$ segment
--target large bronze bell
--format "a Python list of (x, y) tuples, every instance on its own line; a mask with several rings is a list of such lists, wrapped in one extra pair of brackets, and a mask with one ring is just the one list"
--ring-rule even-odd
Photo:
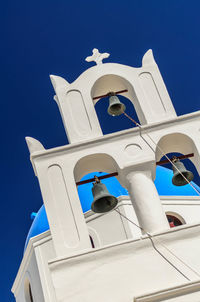
[(91, 206), (92, 211), (96, 213), (103, 213), (111, 211), (113, 209), (114, 209), (118, 202), (117, 198), (111, 195), (108, 191), (105, 185), (99, 181), (100, 182), (93, 183), (92, 192), (94, 199)]
[(125, 110), (126, 108), (124, 104), (120, 102), (119, 98), (113, 93), (110, 93), (109, 102), (109, 106), (107, 111), (108, 113), (109, 114), (113, 116), (118, 116), (122, 114)]
[[(172, 167), (174, 175), (172, 179), (172, 183), (177, 186), (182, 186), (187, 184), (189, 183), (185, 180), (187, 179), (190, 183), (193, 180), (194, 176), (192, 172), (187, 170), (186, 169), (184, 165), (179, 159), (175, 159), (174, 161), (173, 159), (174, 167), (172, 164)], [(184, 179), (182, 175), (179, 172), (179, 171), (184, 175), (186, 179)]]

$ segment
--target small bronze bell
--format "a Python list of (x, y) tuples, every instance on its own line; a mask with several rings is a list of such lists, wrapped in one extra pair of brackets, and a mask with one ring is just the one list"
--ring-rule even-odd
[(105, 185), (98, 180), (98, 178), (96, 178), (96, 182), (94, 184), (93, 182), (92, 192), (94, 199), (91, 206), (91, 210), (96, 213), (103, 213), (108, 212), (115, 208), (116, 204), (117, 206), (118, 201), (116, 197), (111, 195), (108, 191)]
[[(192, 172), (187, 170), (186, 169), (184, 165), (179, 159), (175, 158), (173, 159), (174, 167), (172, 164), (172, 167), (174, 175), (172, 179), (172, 183), (177, 186), (182, 186), (187, 184), (193, 180), (194, 176)], [(179, 172), (179, 171), (184, 175), (186, 179), (184, 179), (182, 175)], [(186, 180), (187, 178), (188, 182)]]
[(119, 98), (113, 93), (110, 93), (109, 102), (109, 106), (107, 111), (108, 113), (109, 114), (113, 116), (118, 116), (122, 114), (125, 110), (126, 108), (124, 104), (120, 102)]

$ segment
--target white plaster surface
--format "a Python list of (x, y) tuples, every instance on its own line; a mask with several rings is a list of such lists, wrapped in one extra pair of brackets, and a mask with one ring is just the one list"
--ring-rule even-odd
[[(71, 279), (71, 271), (77, 277), (72, 286), (73, 279), (69, 282), (74, 291), (81, 288), (75, 286), (80, 283), (81, 285), (89, 280), (94, 292), (95, 281), (91, 281), (93, 272), (104, 276), (100, 283), (96, 285), (98, 291), (102, 282), (106, 282), (111, 285), (113, 277), (109, 277), (113, 272), (115, 282), (121, 282), (118, 288), (124, 291), (126, 286), (125, 282), (129, 276), (124, 277), (127, 267), (120, 267), (119, 263), (123, 263), (130, 260), (130, 269), (132, 264), (132, 257), (136, 258), (130, 277), (133, 283), (133, 287), (130, 291), (129, 298), (125, 299), (127, 295), (122, 292), (117, 301), (133, 301), (133, 296), (137, 297), (138, 301), (163, 301), (157, 299), (157, 291), (165, 293), (168, 287), (176, 285), (174, 279), (179, 280), (180, 278), (178, 272), (178, 279), (175, 277), (177, 272), (159, 253), (154, 250), (147, 236), (142, 236), (140, 229), (114, 211), (102, 215), (90, 212), (84, 213), (89, 233), (92, 237), (95, 244), (95, 248), (100, 250), (96, 253), (94, 249), (82, 256), (69, 257), (67, 260), (63, 257), (57, 260), (53, 244), (52, 238), (49, 231), (35, 237), (30, 240), (15, 282), (13, 288), (17, 301), (22, 302), (26, 302), (24, 294), (24, 281), (28, 275), (29, 280), (33, 283), (34, 301), (41, 301), (41, 293), (46, 301), (68, 301), (68, 297), (60, 300), (55, 296), (60, 294), (61, 289), (56, 290), (53, 283), (52, 274), (49, 268), (49, 260), (56, 271), (55, 276), (60, 275), (61, 280), (66, 280)], [(164, 209), (168, 213), (181, 214), (186, 224), (172, 229), (160, 235), (153, 236), (153, 240), (156, 247), (162, 254), (165, 257), (191, 280), (195, 280), (199, 278), (200, 274), (199, 257), (199, 232), (200, 226), (190, 224), (196, 222), (200, 223), (200, 197), (191, 197), (163, 196), (161, 199)], [(129, 196), (120, 196), (117, 210), (138, 225), (138, 222)], [(82, 293), (82, 299), (88, 301), (87, 292), (91, 289), (85, 290), (85, 284), (78, 296)], [(180, 298), (187, 302), (186, 298), (191, 296), (196, 289), (191, 289), (188, 294)], [(153, 272), (158, 270), (165, 280), (158, 281), (158, 276)], [(80, 274), (79, 266), (86, 270), (84, 279)], [(75, 291), (69, 301), (78, 301)], [(141, 286), (136, 288), (135, 278), (141, 280)], [(86, 263), (96, 263), (97, 267), (91, 269)], [(105, 291), (105, 301), (112, 294)], [(97, 272), (100, 268), (105, 270), (105, 274)], [(181, 295), (184, 295), (185, 289), (180, 290)], [(53, 266), (55, 263), (59, 263), (58, 268)], [(149, 299), (149, 295), (153, 296), (152, 300), (144, 300)], [(112, 244), (118, 245), (115, 247), (108, 247)], [(112, 269), (108, 269), (106, 265), (111, 265)], [(67, 285), (64, 281), (64, 292)], [(151, 284), (148, 286), (144, 287), (144, 283)], [(144, 280), (151, 279), (150, 283)], [(173, 282), (168, 282), (171, 277)], [(157, 285), (152, 285), (155, 280)], [(193, 297), (198, 296), (198, 291)], [(98, 264), (99, 256), (101, 264)], [(129, 239), (136, 241), (126, 241)], [(177, 285), (182, 284), (178, 281)], [(195, 205), (195, 211), (192, 210)], [(62, 282), (59, 281), (62, 288)], [(115, 293), (113, 299), (116, 299)], [(61, 265), (62, 261), (65, 265)]]
[[(149, 124), (166, 120), (176, 117), (175, 111), (156, 63), (151, 50), (144, 55), (142, 67), (136, 68), (113, 63), (101, 64), (93, 67), (87, 70), (74, 82), (70, 84), (63, 78), (56, 76), (51, 76), (52, 83), (56, 93), (56, 101), (59, 107), (69, 142), (73, 143), (98, 137), (102, 135), (99, 122), (95, 111), (93, 97), (104, 95), (112, 91), (129, 90), (124, 95), (132, 102), (138, 115), (141, 124)], [(105, 57), (103, 55), (97, 58), (97, 63), (102, 62), (98, 59)], [(95, 59), (91, 56), (91, 60)]]
[[(50, 76), (56, 94), (54, 98), (59, 107), (69, 142), (67, 146), (45, 150), (40, 142), (32, 138), (26, 138), (34, 170), (39, 182), (50, 227), (50, 231), (31, 239), (22, 261), (19, 271), (12, 289), (18, 302), (30, 302), (24, 294), (24, 283), (27, 277), (32, 287), (34, 302), (103, 302), (161, 301), (165, 301), (166, 294), (159, 301), (157, 292), (167, 293), (175, 287), (179, 287), (179, 294), (175, 297), (171, 296), (169, 301), (186, 302), (200, 301), (197, 287), (193, 286), (188, 293), (187, 283), (199, 282), (200, 278), (200, 217), (199, 212), (200, 198), (192, 197), (159, 197), (153, 182), (155, 177), (156, 162), (165, 154), (170, 152), (193, 153), (192, 161), (200, 174), (200, 144), (199, 140), (200, 118), (200, 111), (183, 116), (177, 117), (171, 101), (151, 50), (144, 55), (140, 69), (113, 63), (99, 64), (87, 70), (74, 82), (70, 83), (58, 76)], [(115, 211), (100, 215), (89, 212), (83, 215), (77, 190), (76, 183), (86, 174), (93, 171), (117, 172), (120, 183), (129, 190), (130, 197), (120, 196), (117, 210), (151, 234), (146, 234)], [(103, 136), (96, 113), (94, 97), (106, 94), (111, 91), (125, 90), (129, 90), (123, 94), (132, 102), (142, 126)], [(185, 224), (170, 230), (164, 213), (177, 215)], [(92, 248), (89, 235), (93, 238), (95, 249)]]
[[(50, 268), (58, 301), (71, 301), (76, 302), (82, 299), (86, 301), (114, 301), (118, 302), (127, 301), (133, 301), (133, 298), (141, 294), (184, 284), (187, 281), (194, 281), (199, 280), (199, 262), (198, 257), (200, 245), (195, 249), (193, 256), (187, 248), (196, 246), (200, 239), (199, 234), (200, 227), (198, 226), (180, 231), (171, 231), (156, 237), (155, 244), (158, 250), (174, 264), (175, 268), (153, 248), (149, 238), (142, 240), (120, 244), (104, 249), (96, 250), (96, 252), (79, 255), (66, 259), (55, 260), (50, 263)], [(174, 254), (177, 256), (172, 255), (168, 245), (169, 241), (174, 247)], [(179, 260), (180, 250), (184, 249), (184, 259)], [(160, 240), (163, 245), (158, 244)], [(196, 262), (191, 260), (196, 258)]]
[(180, 286), (168, 288), (168, 289), (161, 290), (153, 293), (149, 293), (143, 296), (139, 296), (134, 298), (134, 302), (166, 302), (164, 301), (173, 302), (189, 302), (187, 301), (193, 302), (197, 302), (199, 301), (200, 293), (200, 282), (198, 281), (196, 282), (188, 282)]
[[(102, 171), (110, 173), (115, 172), (119, 173), (118, 179), (122, 185), (130, 189), (126, 179), (130, 173), (135, 172), (145, 173), (150, 170), (151, 178), (148, 178), (148, 186), (143, 177), (140, 181), (138, 177), (132, 183), (134, 190), (138, 190), (137, 199), (141, 202), (142, 198), (149, 206), (148, 209), (153, 211), (151, 215), (141, 207), (135, 207), (137, 218), (138, 216), (140, 223), (148, 222), (144, 229), (154, 232), (159, 230), (159, 226), (155, 226), (155, 216), (157, 216), (157, 221), (163, 221), (162, 230), (167, 221), (163, 217), (161, 206), (155, 187), (148, 202), (147, 197), (143, 197), (153, 185), (153, 181), (155, 177), (155, 161), (161, 159), (160, 146), (165, 153), (175, 151), (183, 154), (194, 153), (194, 157), (191, 158), (199, 173), (199, 155), (200, 145), (196, 138), (199, 134), (198, 131), (200, 124), (200, 112), (186, 115), (167, 122), (146, 126), (142, 130), (142, 138), (139, 129), (135, 128), (111, 134), (85, 142), (67, 145), (67, 146), (36, 152), (31, 155), (31, 159), (35, 170), (38, 177), (49, 221), (54, 244), (57, 254), (60, 255), (70, 254), (76, 251), (90, 248), (90, 243), (88, 239), (88, 232), (84, 220), (76, 187), (75, 182), (80, 180), (85, 174), (95, 171)], [(125, 150), (131, 144), (136, 144), (141, 147), (140, 151), (131, 157)], [(73, 234), (77, 236), (77, 245), (72, 246), (70, 237), (73, 229)], [(155, 209), (152, 205), (155, 200), (157, 205), (160, 210), (154, 213)], [(153, 140), (149, 140), (149, 134)], [(132, 196), (133, 203), (136, 202)]]

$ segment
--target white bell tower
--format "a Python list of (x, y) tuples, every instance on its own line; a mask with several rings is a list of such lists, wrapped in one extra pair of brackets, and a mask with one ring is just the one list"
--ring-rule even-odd
[[(154, 184), (156, 163), (167, 152), (194, 153), (192, 160), (199, 172), (200, 153), (199, 133), (200, 125), (199, 120), (200, 112), (192, 113), (178, 118), (176, 114), (151, 50), (144, 55), (140, 69), (113, 63), (103, 64), (102, 60), (109, 57), (108, 53), (101, 54), (94, 48), (92, 56), (85, 58), (88, 62), (95, 61), (96, 65), (87, 70), (74, 82), (70, 83), (58, 76), (50, 76), (56, 94), (54, 98), (60, 110), (69, 144), (65, 146), (46, 150), (39, 141), (29, 137), (26, 138), (34, 170), (39, 182), (48, 219), (50, 230), (31, 239), (29, 243), (13, 288), (17, 302), (39, 302), (43, 301), (76, 302), (111, 301), (120, 302), (165, 301), (169, 291), (175, 291), (174, 287), (180, 288), (180, 293), (186, 289), (188, 280), (191, 286), (187, 293), (193, 292), (190, 288), (199, 286), (197, 265), (188, 265), (191, 253), (186, 253), (181, 259), (168, 249), (171, 245), (176, 251), (176, 244), (191, 234), (192, 230), (186, 227), (182, 229), (182, 235), (170, 229), (161, 200)], [(119, 211), (135, 219), (143, 231), (134, 230), (115, 210), (103, 215), (89, 212), (84, 215), (81, 207), (76, 185), (86, 173), (102, 171), (109, 173), (117, 173), (118, 180), (129, 192), (129, 198), (119, 197)], [(112, 92), (119, 92), (133, 103), (141, 126), (103, 136), (94, 105), (102, 97)], [(152, 245), (154, 235), (167, 245), (166, 249), (159, 242), (160, 254), (155, 248), (156, 242)], [(159, 290), (163, 290), (163, 300), (157, 300)], [(151, 291), (155, 298), (148, 300), (148, 295)], [(196, 246), (194, 238), (188, 245)], [(93, 239), (95, 248), (92, 247), (90, 237)], [(187, 239), (183, 245), (187, 246)], [(200, 229), (199, 224), (195, 230)], [(198, 234), (196, 240), (200, 240)]]

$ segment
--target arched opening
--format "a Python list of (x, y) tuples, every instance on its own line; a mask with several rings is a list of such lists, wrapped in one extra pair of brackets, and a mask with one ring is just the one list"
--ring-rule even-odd
[[(112, 173), (118, 173), (119, 167), (115, 160), (110, 155), (103, 153), (98, 153), (96, 154), (92, 154), (84, 157), (79, 160), (76, 164), (74, 170), (74, 177), (76, 183), (88, 179), (94, 178), (95, 174), (97, 177)], [(80, 185), (80, 183), (77, 187), (77, 189), (83, 212), (90, 211), (93, 198), (92, 192), (93, 182), (88, 182), (90, 183)], [(106, 186), (115, 183), (115, 187), (113, 185), (110, 193), (115, 196), (114, 188), (121, 187), (119, 181), (119, 177), (113, 177), (109, 178), (102, 180), (102, 181)]]
[[(110, 116), (107, 111), (109, 104), (109, 97), (105, 95), (111, 92), (114, 92), (122, 103), (124, 103), (126, 107), (126, 113), (130, 115), (134, 119), (141, 124), (145, 124), (145, 118), (142, 110), (139, 103), (133, 87), (126, 79), (120, 76), (111, 74), (100, 77), (94, 84), (91, 90), (91, 95), (103, 133), (106, 134), (134, 127), (134, 124), (129, 120), (122, 114), (118, 116)], [(124, 93), (117, 93), (121, 91)]]
[(28, 302), (34, 302), (33, 297), (32, 290), (30, 282), (28, 278), (26, 278), (24, 284), (24, 289), (25, 301)]
[[(191, 138), (186, 135), (182, 133), (172, 133), (162, 137), (159, 141), (157, 145), (156, 152), (156, 162), (166, 160), (165, 154), (168, 158), (172, 159), (174, 156), (178, 157), (184, 155), (192, 155), (186, 159), (182, 159), (181, 162), (185, 165), (186, 170), (191, 171), (194, 175), (194, 179), (192, 183), (192, 186), (188, 184), (179, 187), (173, 185), (168, 179), (167, 183), (164, 179), (163, 188), (167, 189), (167, 185), (169, 188), (168, 194), (163, 194), (163, 192), (159, 192), (160, 195), (199, 195), (199, 188), (194, 184), (200, 185), (200, 180), (199, 175), (200, 169), (199, 164), (199, 154), (196, 147), (194, 142)], [(170, 169), (165, 171), (171, 180), (173, 176), (172, 167), (171, 163), (167, 163), (161, 166), (158, 166), (159, 169)], [(157, 183), (159, 180), (157, 176), (159, 175), (158, 170), (157, 172), (156, 179)]]
[[(92, 248), (97, 248), (103, 245), (109, 244), (116, 241), (121, 238), (125, 238), (124, 227), (118, 213), (113, 209), (118, 208), (118, 203), (110, 210), (106, 212), (97, 212), (91, 210), (91, 206), (94, 200), (94, 197), (96, 197), (96, 201), (102, 202), (101, 199), (102, 198), (101, 193), (93, 196), (92, 192), (93, 182), (90, 182), (83, 185), (77, 187), (79, 197), (83, 212), (86, 212), (85, 216), (87, 223), (88, 231)], [(101, 179), (101, 183), (105, 185), (107, 190), (110, 195), (115, 197), (116, 201), (118, 196), (124, 195), (128, 195), (127, 190), (121, 186), (117, 178), (115, 177), (109, 177), (111, 178)], [(109, 173), (103, 172), (91, 172), (85, 175), (81, 178), (81, 182), (92, 178), (96, 175), (98, 177), (106, 176)]]
[(104, 171), (105, 173), (109, 173), (118, 172), (119, 168), (118, 164), (117, 163), (113, 157), (108, 154), (104, 153), (94, 153), (96, 154), (91, 154), (83, 157), (77, 162), (74, 168), (74, 174), (75, 180), (76, 182), (80, 181), (83, 176), (89, 173), (96, 171)]
[[(136, 127), (133, 122), (132, 122), (123, 114), (116, 116), (112, 116), (107, 112), (109, 105), (109, 97), (107, 97), (100, 99), (97, 104), (96, 102), (95, 108), (103, 134), (107, 134), (116, 132), (131, 128)], [(125, 97), (121, 95), (117, 95), (117, 96), (121, 103), (123, 103), (126, 107), (126, 113), (138, 123), (139, 123), (138, 117), (134, 107), (130, 100)]]
[(174, 212), (166, 212), (166, 214), (170, 227), (171, 228), (182, 225), (186, 223), (184, 219), (178, 214)]
[[(189, 184), (184, 184), (179, 186), (172, 183), (178, 181), (178, 178), (182, 179), (181, 175), (178, 171), (174, 172), (173, 172), (172, 168), (172, 164), (170, 162), (165, 164), (161, 166), (158, 166), (156, 170), (156, 176), (155, 183), (158, 188), (158, 191), (159, 195), (184, 196), (198, 196), (200, 193), (200, 188), (197, 186), (200, 185), (200, 180), (199, 175), (194, 165), (191, 160), (188, 159), (180, 160), (180, 162), (184, 165), (185, 169), (185, 171), (192, 172), (194, 176), (194, 177), (193, 181)], [(182, 153), (174, 152), (166, 154), (168, 158), (172, 159), (174, 157), (179, 157), (183, 155)], [(161, 162), (167, 159), (164, 155), (160, 160)], [(185, 177), (187, 173), (185, 173)], [(185, 182), (184, 180), (183, 183)]]
[[(78, 186), (78, 193), (81, 204), (84, 213), (91, 210), (91, 205), (93, 201), (93, 197), (92, 192), (93, 183), (91, 182), (86, 184)], [(109, 178), (101, 180), (102, 183), (106, 185), (106, 187), (111, 195), (118, 197), (122, 195), (128, 195), (128, 191), (123, 187), (121, 185), (116, 177), (111, 177), (113, 178)], [(92, 178), (96, 175), (97, 177), (109, 174), (105, 172), (101, 172), (95, 171), (97, 172), (91, 172), (85, 175), (81, 178), (81, 181), (84, 180)]]

